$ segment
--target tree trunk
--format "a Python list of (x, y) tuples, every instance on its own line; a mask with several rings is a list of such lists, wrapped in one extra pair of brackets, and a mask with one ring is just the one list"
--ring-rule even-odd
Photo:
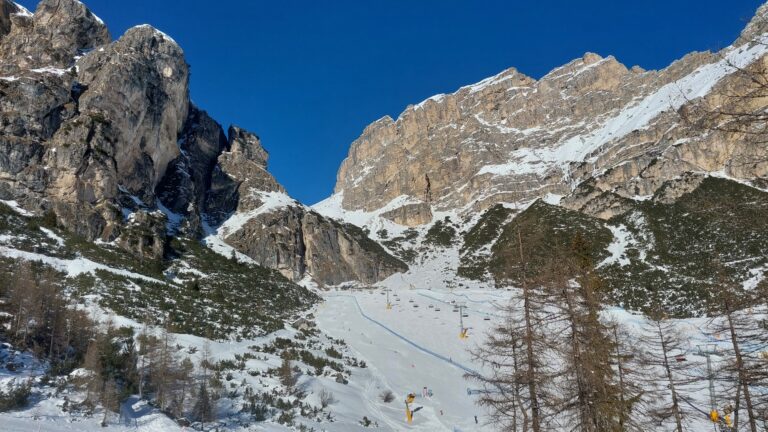
[(619, 378), (620, 397), (621, 409), (619, 417), (619, 425), (621, 430), (624, 431), (625, 403), (625, 389), (623, 375), (621, 355), (620, 351), (618, 333), (618, 329), (617, 325), (614, 325), (613, 330), (615, 347), (617, 362), (617, 366)]
[(737, 338), (733, 321), (732, 313), (728, 304), (726, 306), (726, 317), (728, 321), (729, 329), (735, 356), (739, 382), (744, 393), (744, 398), (746, 406), (751, 432), (757, 432), (757, 427), (750, 393), (748, 380), (746, 376), (743, 358)]
[[(526, 283), (525, 266), (521, 264), (523, 267), (522, 287), (524, 304), (525, 336), (526, 354), (527, 365), (526, 376), (528, 387), (531, 406), (532, 422), (532, 426), (533, 432), (541, 432), (539, 408), (536, 385), (535, 357), (533, 349), (533, 335), (531, 311), (531, 305), (530, 292)], [(524, 263), (523, 256), (523, 250), (521, 234), (518, 229), (518, 237), (521, 263)]]
[(671, 394), (674, 414), (676, 423), (676, 432), (682, 432), (682, 420), (678, 402), (678, 399), (672, 375), (668, 357), (668, 349), (664, 335), (660, 323), (657, 323), (658, 334), (660, 338), (663, 355), (663, 364), (667, 377)]

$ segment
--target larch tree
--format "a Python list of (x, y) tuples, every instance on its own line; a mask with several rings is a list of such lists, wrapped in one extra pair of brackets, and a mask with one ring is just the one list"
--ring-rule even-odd
[(550, 337), (549, 327), (553, 318), (550, 305), (551, 301), (544, 286), (549, 282), (546, 277), (548, 271), (534, 272), (528, 267), (522, 235), (518, 232), (518, 242), (515, 252), (518, 256), (508, 262), (509, 266), (517, 266), (519, 288), (515, 290), (510, 302), (503, 308), (504, 322), (491, 330), (485, 343), (473, 351), (473, 357), (486, 367), (487, 373), (467, 374), (468, 378), (481, 385), (479, 403), (489, 408), (494, 422), (513, 430), (540, 432), (551, 429), (551, 423), (559, 409), (558, 399), (551, 386), (557, 362), (554, 357), (557, 341)]
[(758, 432), (759, 423), (766, 421), (763, 417), (765, 402), (762, 390), (766, 384), (768, 363), (762, 356), (762, 347), (766, 346), (767, 339), (765, 329), (761, 326), (761, 322), (749, 312), (750, 307), (756, 304), (758, 293), (747, 291), (730, 277), (721, 263), (715, 261), (714, 265), (718, 270), (718, 281), (714, 286), (710, 304), (710, 318), (708, 326), (713, 333), (723, 336), (729, 341), (730, 349), (725, 353), (727, 358), (721, 364), (720, 374), (727, 377), (734, 402), (733, 423), (737, 431), (739, 426), (742, 401), (746, 416), (747, 431)]
[(554, 286), (553, 294), (557, 296), (564, 327), (565, 342), (562, 346), (564, 384), (562, 388), (563, 404), (572, 430), (582, 432), (616, 432), (624, 430), (622, 425), (629, 417), (631, 409), (622, 398), (619, 380), (616, 368), (616, 348), (610, 327), (601, 319), (602, 303), (602, 282), (595, 272), (592, 254), (583, 238), (577, 234), (561, 259), (561, 281)]
[(645, 312), (646, 319), (642, 328), (643, 333), (638, 342), (643, 352), (642, 361), (649, 369), (642, 382), (649, 392), (658, 396), (655, 406), (649, 413), (657, 422), (662, 423), (670, 419), (674, 421), (674, 432), (684, 432), (684, 413), (682, 402), (681, 386), (691, 383), (688, 360), (684, 356), (686, 351), (685, 340), (680, 334), (660, 301), (653, 299)]

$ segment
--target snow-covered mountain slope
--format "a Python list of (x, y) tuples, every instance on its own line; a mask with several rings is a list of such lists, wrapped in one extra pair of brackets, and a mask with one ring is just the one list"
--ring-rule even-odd
[[(331, 216), (375, 213), (399, 224), (414, 226), (433, 222), (432, 211), (457, 211), (464, 215), (484, 210), (497, 203), (520, 203), (551, 194), (566, 196), (563, 205), (580, 210), (585, 202), (568, 197), (578, 186), (590, 181), (599, 191), (609, 191), (626, 198), (652, 195), (664, 182), (689, 171), (721, 172), (738, 179), (750, 180), (768, 175), (766, 163), (751, 164), (735, 163), (741, 156), (756, 152), (741, 136), (692, 127), (700, 118), (683, 118), (679, 112), (698, 105), (713, 108), (723, 103), (722, 92), (732, 94), (751, 85), (741, 70), (760, 66), (766, 58), (765, 5), (736, 42), (717, 53), (692, 53), (659, 71), (645, 71), (637, 67), (627, 68), (614, 58), (590, 54), (555, 69), (537, 81), (513, 69), (448, 94), (435, 96), (408, 108), (395, 120), (385, 117), (368, 126), (351, 147), (339, 170), (334, 195), (314, 208)], [(603, 208), (591, 210), (604, 218)], [(704, 114), (691, 109), (693, 117)]]
[[(744, 293), (764, 292), (768, 267), (768, 193), (764, 188), (768, 158), (749, 164), (733, 163), (745, 154), (763, 156), (748, 140), (697, 126), (702, 108), (718, 106), (720, 92), (750, 88), (742, 70), (764, 65), (767, 6), (760, 9), (739, 40), (718, 53), (692, 53), (661, 71), (630, 70), (613, 58), (588, 54), (535, 80), (513, 70), (407, 108), (396, 121), (386, 117), (368, 127), (340, 169), (335, 194), (311, 208), (293, 200), (267, 169), (268, 155), (257, 136), (234, 125), (227, 130), (188, 100), (188, 69), (180, 47), (171, 37), (149, 26), (137, 26), (111, 44), (104, 23), (77, 0), (42, 0), (34, 15), (7, 0), (0, 0), (0, 91), (3, 95), (0, 131), (0, 257), (0, 337), (27, 350), (0, 343), (0, 402), (7, 403), (6, 391), (30, 384), (29, 395), (0, 416), (0, 430), (239, 430), (348, 432), (361, 430), (494, 431), (502, 429), (477, 402), (482, 390), (464, 374), (487, 371), (471, 351), (508, 318), (499, 308), (517, 294), (521, 268), (534, 277), (574, 244), (599, 277), (608, 306), (603, 318), (616, 320), (628, 334), (626, 344), (638, 346), (644, 318), (627, 311), (644, 309), (652, 297), (683, 319), (672, 323), (686, 338), (673, 355), (686, 357), (684, 426), (690, 430), (708, 429), (705, 360), (695, 348), (706, 343), (726, 352), (730, 342), (700, 317), (712, 287), (725, 277)], [(432, 394), (416, 397), (414, 424), (405, 422), (405, 394)], [(212, 401), (215, 421), (206, 423), (199, 401)], [(747, 353), (758, 362), (766, 346), (749, 342)], [(753, 321), (763, 319), (763, 307), (747, 310)], [(717, 393), (728, 391), (728, 380), (717, 381)], [(526, 266), (520, 260), (518, 239), (523, 239)], [(657, 429), (672, 429), (669, 417)], [(459, 338), (462, 324), (470, 338)]]
[[(317, 327), (304, 330), (286, 329), (264, 338), (244, 339), (240, 341), (211, 342), (195, 336), (175, 334), (173, 340), (181, 355), (189, 356), (197, 365), (207, 344), (212, 362), (219, 365), (221, 378), (230, 393), (216, 404), (222, 419), (215, 424), (220, 430), (243, 431), (248, 430), (281, 431), (296, 430), (299, 426), (332, 432), (360, 431), (365, 417), (370, 421), (371, 430), (391, 431), (414, 430), (435, 432), (470, 431), (501, 431), (484, 409), (475, 405), (480, 387), (464, 378), (464, 373), (484, 370), (467, 351), (483, 343), (486, 333), (502, 319), (498, 308), (515, 293), (514, 288), (506, 290), (432, 288), (428, 282), (412, 285), (389, 280), (391, 309), (386, 308), (387, 295), (382, 291), (360, 290), (331, 291), (324, 294), (324, 302), (311, 312)], [(170, 431), (185, 430), (151, 407), (132, 396), (122, 406), (122, 419), (115, 413), (110, 416), (106, 428), (98, 426), (103, 413), (100, 409), (90, 415), (71, 408), (85, 395), (70, 385), (52, 385), (41, 383), (44, 367), (27, 354), (11, 352), (0, 346), (0, 360), (7, 360), (9, 354), (19, 366), (12, 371), (0, 367), (0, 382), (31, 376), (40, 381), (34, 388), (34, 402), (26, 409), (0, 414), (0, 421), (13, 431), (43, 430)], [(687, 373), (676, 378), (682, 380), (706, 377), (706, 359), (698, 354), (698, 346), (705, 345), (727, 351), (728, 338), (708, 332), (706, 319), (677, 320), (674, 325), (686, 338), (686, 343), (672, 354), (686, 356)], [(274, 413), (265, 421), (251, 416), (247, 387), (261, 398), (270, 394), (287, 401), (296, 401), (308, 415), (295, 416), (292, 426), (282, 423)], [(693, 409), (708, 410), (709, 396), (705, 380), (680, 388), (687, 402), (682, 422), (693, 431), (709, 427), (708, 418)], [(303, 396), (288, 396), (274, 373), (285, 350), (297, 350), (302, 360), (295, 361)], [(614, 307), (604, 312), (605, 318), (621, 324), (627, 334), (627, 344), (633, 344), (644, 332), (644, 318)], [(403, 399), (410, 392), (418, 395), (411, 408), (418, 408), (411, 425), (406, 423)], [(117, 323), (142, 331), (142, 324), (120, 318)], [(461, 319), (470, 336), (466, 340), (458, 337)], [(460, 318), (454, 307), (463, 303), (466, 317)], [(344, 382), (337, 382), (335, 368), (343, 369)], [(333, 394), (324, 408), (321, 402), (323, 392)], [(324, 358), (327, 363), (317, 374), (317, 358)], [(716, 382), (718, 395), (727, 383)], [(393, 399), (385, 402), (383, 395), (392, 391)], [(424, 387), (431, 391), (431, 396), (421, 396)], [(667, 421), (661, 430), (674, 426)], [(714, 368), (721, 359), (714, 357)], [(655, 403), (670, 403), (662, 398)]]
[[(766, 110), (765, 97), (734, 97), (758, 90), (752, 78), (759, 77), (768, 59), (768, 5), (764, 5), (733, 44), (716, 53), (691, 53), (658, 72), (626, 67), (613, 58), (587, 54), (535, 80), (511, 69), (453, 93), (435, 96), (408, 108), (396, 120), (386, 117), (370, 124), (354, 143), (340, 168), (334, 194), (312, 207), (323, 215), (360, 225), (391, 253), (410, 264), (408, 275), (433, 274), (434, 256), (443, 262), (440, 284), (503, 285), (503, 279), (515, 280), (514, 260), (503, 254), (517, 243), (515, 231), (522, 226), (524, 234), (545, 236), (529, 247), (542, 249), (540, 259), (550, 259), (578, 233), (592, 241), (595, 268), (606, 278), (615, 303), (633, 309), (643, 308), (643, 298), (652, 288), (663, 291), (669, 304), (680, 314), (701, 313), (707, 288), (715, 278), (713, 262), (723, 262), (731, 278), (741, 284), (763, 284), (764, 258), (755, 242), (764, 242), (759, 221), (749, 215), (764, 214), (768, 151), (763, 139), (722, 127), (729, 117), (714, 118), (718, 110), (761, 113)], [(697, 216), (685, 211), (708, 202)], [(429, 236), (448, 238), (443, 244), (427, 241)], [(719, 205), (728, 205), (728, 212), (718, 212)], [(698, 252), (680, 250), (682, 243)]]
[(168, 318), (180, 330), (202, 336), (232, 338), (266, 334), (283, 327), (286, 320), (310, 306), (317, 298), (305, 289), (291, 282), (275, 271), (253, 264), (224, 257), (201, 245), (193, 239), (178, 237), (173, 240), (168, 261), (138, 261), (130, 254), (111, 243), (91, 243), (58, 228), (45, 219), (24, 215), (4, 204), (0, 204), (0, 272), (4, 280), (12, 281), (17, 264), (22, 261), (35, 262), (55, 270), (72, 299), (86, 299), (125, 317), (150, 321), (157, 324)]
[[(453, 212), (435, 213), (435, 220), (431, 224), (409, 228), (376, 216), (376, 211), (365, 215), (372, 228), (371, 235), (393, 254), (409, 263), (409, 271), (393, 276), (375, 285), (380, 287), (415, 286), (434, 289), (443, 289), (452, 287), (491, 288), (519, 283), (520, 264), (518, 234), (522, 240), (529, 269), (535, 273), (539, 267), (568, 254), (577, 237), (588, 246), (593, 267), (604, 280), (608, 302), (632, 310), (643, 310), (648, 304), (650, 294), (662, 295), (671, 311), (681, 316), (696, 316), (706, 311), (709, 290), (724, 275), (746, 289), (766, 286), (765, 267), (768, 263), (764, 251), (768, 244), (763, 220), (768, 220), (768, 192), (728, 178), (694, 173), (667, 182), (652, 196), (636, 200), (620, 199), (622, 212), (606, 220), (559, 206), (557, 199), (536, 199), (515, 205), (499, 204), (465, 219)], [(606, 199), (619, 199), (609, 195)]]

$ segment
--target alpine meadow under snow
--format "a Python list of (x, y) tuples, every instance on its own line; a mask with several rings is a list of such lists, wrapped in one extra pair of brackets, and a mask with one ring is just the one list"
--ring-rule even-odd
[(189, 99), (190, 68), (175, 39), (149, 25), (135, 26), (113, 41), (104, 23), (78, 0), (41, 0), (33, 13), (9, 0), (0, 0), (0, 431), (457, 431), (606, 432), (631, 431), (765, 431), (768, 421), (768, 4), (761, 6), (736, 41), (719, 52), (691, 53), (661, 70), (648, 71), (588, 53), (535, 80), (513, 69), (407, 107), (397, 119), (385, 116), (365, 128), (340, 166), (333, 195), (311, 207), (292, 198), (268, 170), (268, 154), (257, 135), (235, 125), (224, 127)]

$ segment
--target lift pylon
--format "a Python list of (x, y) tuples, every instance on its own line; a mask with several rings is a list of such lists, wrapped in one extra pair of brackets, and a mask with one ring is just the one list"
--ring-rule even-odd
[(468, 332), (469, 328), (465, 327), (463, 322), (464, 312), (466, 308), (466, 304), (463, 302), (459, 302), (454, 306), (458, 309), (460, 321), (460, 328), (459, 339), (468, 339)]
[[(721, 354), (717, 349), (716, 344), (709, 344), (705, 345), (698, 345), (698, 355), (706, 357), (707, 373), (707, 378), (709, 382), (710, 410), (710, 418), (712, 421), (716, 432), (717, 432), (717, 425), (720, 419), (719, 413), (717, 410), (717, 405), (712, 366), (711, 356), (714, 355), (720, 356)], [(730, 415), (725, 421), (730, 421)]]

